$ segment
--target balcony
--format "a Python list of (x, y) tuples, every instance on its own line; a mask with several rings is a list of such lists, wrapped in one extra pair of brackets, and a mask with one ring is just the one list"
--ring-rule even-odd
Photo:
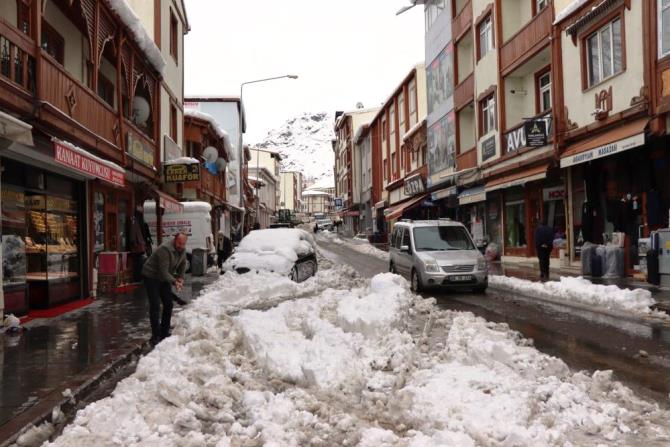
[(201, 180), (200, 184), (199, 189), (202, 193), (207, 195), (217, 200), (221, 201), (225, 201), (225, 188), (221, 179), (207, 170), (201, 168)]
[(22, 112), (30, 112), (33, 106), (32, 99), (35, 92), (36, 73), (35, 64), (35, 44), (30, 38), (15, 28), (6, 24), (0, 17), (0, 84), (3, 88), (2, 101), (12, 108)]
[(462, 153), (457, 156), (456, 163), (457, 171), (462, 171), (466, 169), (475, 168), (477, 165), (477, 153), (476, 148), (472, 148)]
[(514, 35), (504, 43), (501, 49), (501, 69), (503, 76), (507, 75), (522, 63), (527, 58), (533, 55), (543, 47), (549, 44), (549, 40), (553, 19), (553, 7), (546, 7), (534, 17), (522, 28)]
[(471, 73), (470, 75), (455, 87), (454, 94), (454, 109), (457, 111), (461, 109), (468, 104), (474, 100), (474, 73)]
[(457, 15), (452, 21), (452, 32), (453, 40), (455, 41), (459, 40), (461, 36), (471, 28), (473, 15), (472, 8), (472, 2), (468, 0), (461, 10)]

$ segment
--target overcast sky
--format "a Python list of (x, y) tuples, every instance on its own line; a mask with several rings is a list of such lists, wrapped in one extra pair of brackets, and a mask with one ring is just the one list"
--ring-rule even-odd
[(424, 60), (424, 40), (423, 7), (419, 6), (398, 17), (394, 14), (410, 0), (185, 0), (191, 28), (185, 39), (185, 94), (214, 94), (239, 95), (240, 83), (247, 81), (286, 74), (300, 75), (298, 80), (281, 80), (245, 86), (244, 95), (248, 124), (245, 141), (252, 143), (262, 140), (267, 131), (282, 124), (285, 120), (304, 112), (351, 110), (359, 101), (369, 108), (381, 104), (415, 64)]

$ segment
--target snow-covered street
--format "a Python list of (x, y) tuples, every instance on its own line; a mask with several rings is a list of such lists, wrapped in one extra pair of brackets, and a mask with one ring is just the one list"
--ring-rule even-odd
[(141, 360), (134, 374), (120, 383), (112, 396), (88, 406), (51, 446), (126, 445), (191, 445), (196, 446), (301, 445), (421, 446), (444, 445), (666, 445), (670, 442), (669, 413), (614, 380), (609, 372), (584, 373), (570, 370), (562, 360), (540, 353), (532, 344), (503, 324), (490, 323), (469, 313), (440, 310), (434, 301), (411, 294), (404, 278), (382, 273), (369, 280), (361, 278), (349, 267), (321, 259), (318, 276), (299, 284), (272, 274), (227, 274), (177, 316), (174, 334)]

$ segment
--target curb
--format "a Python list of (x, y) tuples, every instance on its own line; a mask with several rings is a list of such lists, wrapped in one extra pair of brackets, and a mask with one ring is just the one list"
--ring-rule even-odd
[[(53, 409), (59, 407), (65, 416), (65, 420), (59, 424), (60, 428), (70, 421), (80, 408), (80, 404), (93, 394), (97, 390), (98, 385), (114, 375), (114, 373), (131, 363), (135, 357), (143, 353), (148, 348), (149, 343), (145, 341), (136, 344), (109, 363), (100, 365), (95, 365), (73, 378), (62, 386), (50, 393), (34, 406), (18, 415), (0, 428), (0, 439), (5, 439), (0, 443), (0, 447), (8, 447), (13, 445), (22, 434), (32, 426), (38, 426), (46, 422), (51, 422)], [(64, 397), (62, 393), (69, 387), (72, 391), (72, 397)]]
[(601, 309), (579, 303), (562, 301), (552, 298), (550, 295), (539, 293), (535, 295), (519, 291), (513, 288), (489, 283), (489, 290), (508, 293), (512, 293), (530, 300), (539, 301), (551, 304), (589, 312), (593, 314), (598, 314), (632, 323), (648, 326), (654, 329), (670, 328), (670, 320), (651, 316), (636, 316), (622, 312), (608, 309)]

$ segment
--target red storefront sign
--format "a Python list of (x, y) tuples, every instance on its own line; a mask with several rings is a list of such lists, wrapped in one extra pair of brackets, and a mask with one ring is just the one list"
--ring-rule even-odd
[(55, 155), (54, 155), (56, 162), (81, 172), (101, 179), (114, 185), (121, 186), (125, 186), (125, 172), (120, 169), (115, 169), (94, 159), (57, 142), (54, 142)]

